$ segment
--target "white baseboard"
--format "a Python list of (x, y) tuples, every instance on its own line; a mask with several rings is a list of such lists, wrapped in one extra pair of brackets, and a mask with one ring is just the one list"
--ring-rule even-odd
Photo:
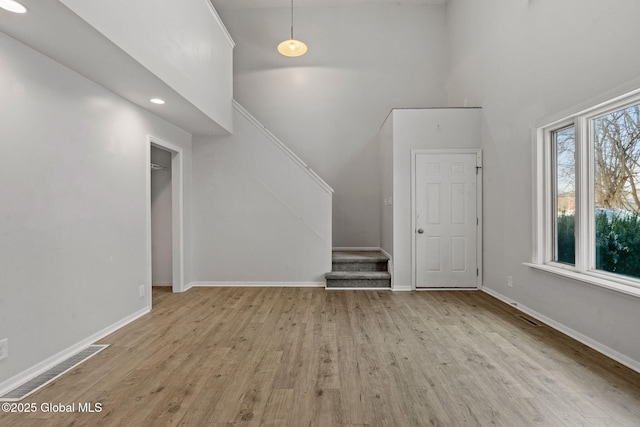
[(150, 308), (146, 307), (118, 321), (96, 333), (50, 357), (39, 363), (0, 383), (0, 396), (27, 382), (91, 345), (92, 344), (148, 313), (150, 312)]
[(524, 313), (542, 322), (589, 347), (622, 364), (635, 371), (640, 373), (640, 361), (637, 361), (585, 335), (570, 328), (565, 325), (535, 311), (487, 287), (484, 287), (480, 290), (519, 310)]
[(378, 250), (390, 260), (393, 258), (388, 252), (381, 248), (377, 248), (377, 250)]
[(194, 287), (325, 287), (325, 281), (319, 282), (238, 282), (208, 281), (206, 282), (190, 282), (185, 289), (185, 291)]
[(153, 285), (151, 286), (156, 287), (165, 287), (172, 286), (172, 282), (156, 282), (151, 284)]

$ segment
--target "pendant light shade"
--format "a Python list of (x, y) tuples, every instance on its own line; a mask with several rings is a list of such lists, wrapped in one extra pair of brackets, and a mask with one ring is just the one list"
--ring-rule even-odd
[(307, 51), (307, 45), (301, 41), (294, 39), (293, 32), (293, 0), (291, 0), (291, 29), (290, 38), (280, 43), (277, 48), (279, 53), (285, 56), (290, 57), (296, 57), (304, 55)]
[(278, 52), (283, 55), (289, 57), (295, 57), (303, 55), (307, 52), (307, 48), (306, 44), (301, 41), (292, 38), (281, 42), (278, 46)]

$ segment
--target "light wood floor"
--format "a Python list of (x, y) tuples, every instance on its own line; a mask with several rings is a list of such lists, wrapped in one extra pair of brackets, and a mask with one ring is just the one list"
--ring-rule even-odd
[(640, 426), (640, 375), (543, 325), (533, 326), (521, 317), (521, 313), (481, 292), (449, 292), (327, 291), (317, 288), (195, 288), (181, 295), (154, 289), (154, 311), (101, 341), (112, 346), (24, 401), (53, 403), (100, 402), (103, 412), (90, 414), (0, 414), (1, 426), (162, 426), (166, 425), (221, 426), (447, 426)]

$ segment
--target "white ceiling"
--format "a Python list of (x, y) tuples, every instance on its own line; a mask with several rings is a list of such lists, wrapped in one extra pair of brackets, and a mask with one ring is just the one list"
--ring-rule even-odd
[[(26, 14), (0, 13), (0, 30), (36, 50), (148, 111), (172, 123), (193, 134), (206, 135), (227, 133), (221, 127), (165, 83), (71, 11), (57, 0), (20, 0), (30, 11)], [(167, 103), (161, 107), (150, 103), (149, 98), (160, 94)]]
[[(339, 7), (393, 5), (441, 5), (447, 3), (449, 0), (294, 0), (294, 8), (311, 7)], [(292, 1), (288, 0), (211, 0), (216, 9), (231, 9), (254, 8), (267, 8), (290, 7)]]

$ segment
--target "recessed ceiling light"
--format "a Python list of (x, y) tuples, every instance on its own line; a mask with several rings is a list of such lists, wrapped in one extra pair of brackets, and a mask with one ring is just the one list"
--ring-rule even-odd
[(22, 14), (27, 12), (27, 8), (21, 4), (16, 1), (12, 0), (0, 0), (0, 8), (4, 9), (11, 12)]
[(163, 99), (157, 98), (154, 98), (150, 99), (150, 102), (160, 105), (165, 104), (165, 101)]

